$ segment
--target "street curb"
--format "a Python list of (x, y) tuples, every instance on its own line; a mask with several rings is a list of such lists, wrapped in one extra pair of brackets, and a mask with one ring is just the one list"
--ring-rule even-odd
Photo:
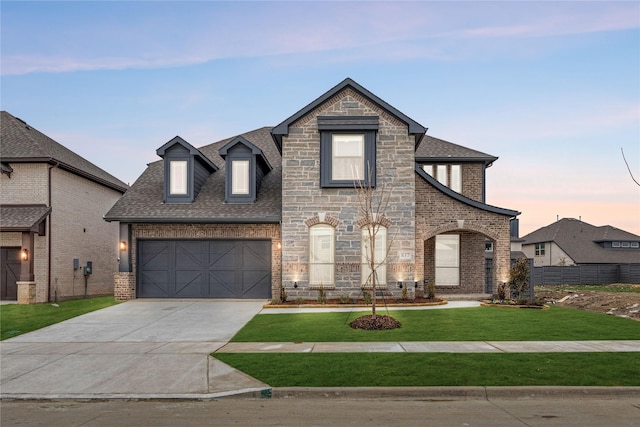
[(245, 389), (214, 393), (192, 394), (55, 394), (48, 395), (38, 394), (0, 394), (1, 401), (18, 400), (28, 400), (32, 401), (45, 400), (68, 400), (83, 401), (130, 400), (151, 401), (174, 400), (261, 399), (284, 399), (369, 400), (384, 399), (438, 401), (495, 400), (575, 399), (591, 399), (606, 400), (616, 398), (640, 399), (640, 387), (584, 387), (566, 386), (550, 387), (546, 386), (496, 387), (472, 386), (468, 387), (286, 387)]

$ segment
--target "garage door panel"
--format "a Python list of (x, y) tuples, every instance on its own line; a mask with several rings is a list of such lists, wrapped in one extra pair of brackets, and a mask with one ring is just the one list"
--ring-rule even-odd
[(182, 270), (176, 271), (175, 280), (175, 297), (184, 298), (199, 298), (203, 295), (202, 288), (202, 272), (199, 270), (195, 271)]
[(169, 280), (167, 271), (146, 271), (140, 275), (140, 283), (138, 284), (139, 292), (139, 297), (159, 298), (163, 298), (171, 296), (169, 293)]
[(139, 275), (138, 292), (140, 297), (225, 298), (271, 298), (271, 241), (265, 240), (169, 240), (163, 241), (139, 240), (139, 260), (138, 267)]
[(271, 276), (270, 272), (260, 271), (247, 271), (243, 271), (242, 281), (243, 285), (242, 294), (244, 298), (269, 298), (271, 294)]

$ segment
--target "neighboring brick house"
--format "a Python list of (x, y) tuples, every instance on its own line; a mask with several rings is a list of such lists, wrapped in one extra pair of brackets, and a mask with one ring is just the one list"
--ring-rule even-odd
[(21, 303), (30, 303), (77, 298), (85, 295), (85, 280), (83, 267), (91, 260), (93, 273), (87, 279), (87, 295), (107, 295), (113, 293), (113, 272), (117, 267), (118, 224), (105, 223), (103, 216), (129, 187), (124, 183), (7, 112), (2, 110), (0, 118), (1, 137), (0, 146), (1, 177), (0, 205), (1, 295), (2, 300), (17, 300)]
[(389, 246), (389, 256), (380, 271), (380, 287), (397, 296), (403, 286), (422, 290), (425, 282), (434, 281), (439, 293), (482, 294), (485, 289), (485, 240), (493, 241), (495, 282), (508, 281), (510, 250), (509, 223), (519, 212), (485, 204), (485, 170), (498, 158), (425, 135), (427, 129), (350, 79), (346, 79), (273, 128), (263, 128), (197, 149), (177, 136), (157, 150), (163, 160), (151, 164), (134, 185), (111, 209), (104, 219), (121, 223), (121, 239), (126, 247), (115, 280), (116, 297), (123, 299), (139, 297), (198, 297), (269, 298), (278, 296), (282, 285), (291, 298), (315, 298), (321, 286), (332, 296), (357, 296), (366, 285), (367, 267), (363, 262), (362, 243), (365, 224), (359, 212), (354, 181), (375, 187), (378, 194), (385, 188), (390, 195), (377, 248)]
[(594, 226), (578, 219), (570, 218), (563, 218), (549, 225), (534, 231), (523, 237), (522, 251), (530, 258), (534, 260), (534, 266), (567, 266), (591, 264), (640, 264), (640, 236), (619, 229), (609, 225), (603, 226)]

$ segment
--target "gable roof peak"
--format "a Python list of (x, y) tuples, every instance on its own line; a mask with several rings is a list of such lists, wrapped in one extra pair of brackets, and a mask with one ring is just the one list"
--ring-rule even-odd
[(357, 92), (365, 98), (377, 105), (408, 126), (408, 133), (416, 137), (416, 148), (419, 144), (428, 129), (421, 125), (398, 110), (368, 90), (351, 78), (347, 77), (342, 81), (291, 116), (273, 128), (271, 132), (274, 140), (280, 152), (282, 152), (282, 137), (288, 135), (290, 125), (310, 112), (335, 95), (347, 88), (350, 88)]
[(199, 150), (185, 140), (179, 136), (176, 136), (170, 140), (157, 149), (156, 153), (159, 157), (164, 158), (168, 150), (176, 145), (179, 145), (186, 149), (189, 153), (191, 155), (202, 162), (210, 171), (214, 172), (219, 169), (214, 163)]

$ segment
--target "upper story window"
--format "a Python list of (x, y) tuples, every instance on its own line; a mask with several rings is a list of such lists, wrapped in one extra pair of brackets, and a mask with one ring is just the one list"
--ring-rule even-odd
[(372, 116), (354, 117), (350, 116), (331, 116), (327, 117), (318, 117), (318, 129), (320, 133), (320, 187), (339, 187), (352, 188), (358, 185), (375, 186), (376, 168), (376, 132), (378, 128), (378, 116)]
[(537, 256), (541, 256), (545, 255), (545, 243), (538, 243), (536, 244), (535, 245), (535, 255)]
[(257, 198), (258, 191), (265, 176), (272, 168), (263, 153), (261, 149), (242, 136), (238, 136), (224, 146), (220, 148), (219, 153), (226, 163), (225, 188), (225, 202), (230, 203), (254, 203)]
[(461, 194), (462, 188), (462, 172), (461, 165), (457, 164), (440, 164), (436, 165), (430, 164), (422, 165), (423, 170), (429, 175), (435, 178), (438, 182)]
[(334, 261), (335, 255), (335, 228), (330, 225), (324, 224), (318, 224), (309, 228), (309, 284), (319, 286), (333, 286), (335, 273)]
[(188, 192), (188, 160), (173, 160), (169, 162), (170, 168), (170, 174), (169, 178), (170, 182), (169, 186), (171, 195), (186, 195)]
[(232, 195), (245, 195), (249, 194), (250, 190), (249, 180), (250, 170), (250, 160), (231, 160), (232, 169)]
[(197, 149), (187, 142), (178, 136), (177, 136), (155, 151), (164, 161), (164, 203), (190, 203), (194, 201), (198, 194), (202, 186), (210, 174), (216, 171), (217, 167), (205, 156)]

